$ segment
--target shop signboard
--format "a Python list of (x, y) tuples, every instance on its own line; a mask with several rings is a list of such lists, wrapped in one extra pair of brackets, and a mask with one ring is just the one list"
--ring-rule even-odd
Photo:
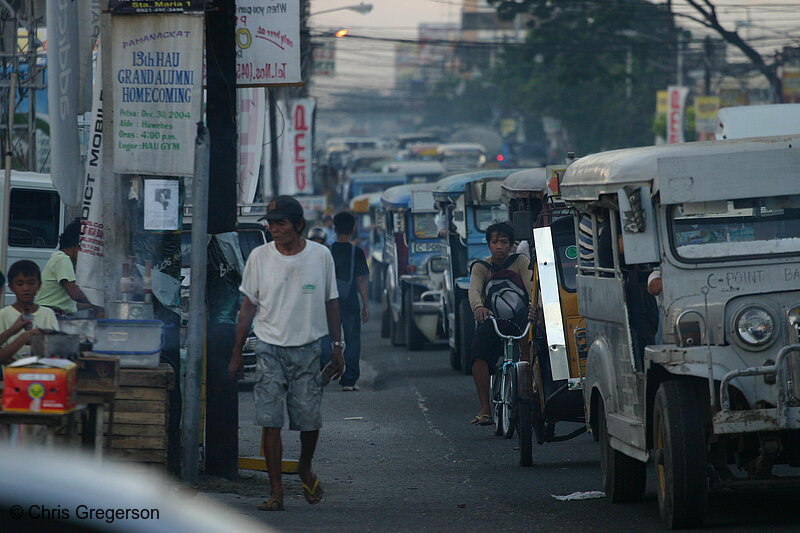
[(114, 173), (180, 176), (192, 176), (194, 171), (194, 146), (197, 124), (201, 119), (203, 42), (203, 17), (198, 15), (144, 15), (133, 17), (112, 17), (112, 71), (114, 108)]
[(204, 9), (205, 0), (172, 0), (168, 1), (160, 0), (109, 0), (109, 10), (113, 15), (128, 14), (180, 13), (202, 13)]
[(279, 85), (297, 85), (302, 84), (300, 40), (300, 0), (237, 0), (236, 5), (236, 69), (237, 87), (248, 86), (259, 87)]

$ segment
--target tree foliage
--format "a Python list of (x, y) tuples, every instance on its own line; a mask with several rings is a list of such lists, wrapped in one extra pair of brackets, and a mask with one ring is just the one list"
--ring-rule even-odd
[(613, 0), (599, 1), (577, 0), (491, 0), (501, 17), (512, 17), (518, 13), (530, 14), (529, 31), (524, 45), (507, 48), (495, 76), (500, 101), (508, 109), (515, 110), (532, 119), (548, 116), (560, 119), (568, 132), (572, 144), (564, 148), (581, 153), (652, 143), (652, 124), (655, 108), (656, 91), (665, 88), (674, 78), (674, 30), (667, 9), (642, 0)]

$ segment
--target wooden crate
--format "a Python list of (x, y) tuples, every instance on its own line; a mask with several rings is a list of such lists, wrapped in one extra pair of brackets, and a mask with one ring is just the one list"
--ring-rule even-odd
[(169, 412), (169, 391), (175, 386), (175, 377), (171, 365), (163, 363), (156, 369), (120, 369), (119, 388), (115, 399), (114, 416), (109, 456), (115, 459), (156, 464), (165, 466), (167, 461), (168, 420)]

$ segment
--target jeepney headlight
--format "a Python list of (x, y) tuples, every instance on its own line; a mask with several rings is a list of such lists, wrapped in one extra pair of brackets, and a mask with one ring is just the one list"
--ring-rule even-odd
[(739, 312), (734, 321), (735, 330), (740, 340), (749, 346), (759, 347), (763, 346), (770, 342), (775, 333), (774, 320), (772, 316), (766, 309), (759, 307), (748, 307)]
[(438, 273), (445, 272), (448, 267), (448, 261), (446, 257), (436, 256), (438, 257), (432, 257), (429, 261), (429, 265), (430, 271), (434, 273)]
[(789, 309), (788, 314), (787, 313), (789, 323), (800, 331), (800, 304)]

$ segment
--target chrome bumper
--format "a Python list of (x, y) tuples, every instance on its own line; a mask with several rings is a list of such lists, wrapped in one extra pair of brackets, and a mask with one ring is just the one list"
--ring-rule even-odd
[[(789, 354), (800, 351), (800, 344), (792, 344), (781, 349), (774, 365), (744, 368), (728, 372), (721, 380), (719, 393), (721, 409), (713, 416), (713, 430), (715, 434), (727, 434), (800, 429), (800, 386), (797, 375), (797, 367), (800, 362), (800, 358), (790, 359)], [(731, 410), (729, 386), (733, 379), (748, 376), (774, 376), (777, 393), (776, 407), (763, 409)]]

